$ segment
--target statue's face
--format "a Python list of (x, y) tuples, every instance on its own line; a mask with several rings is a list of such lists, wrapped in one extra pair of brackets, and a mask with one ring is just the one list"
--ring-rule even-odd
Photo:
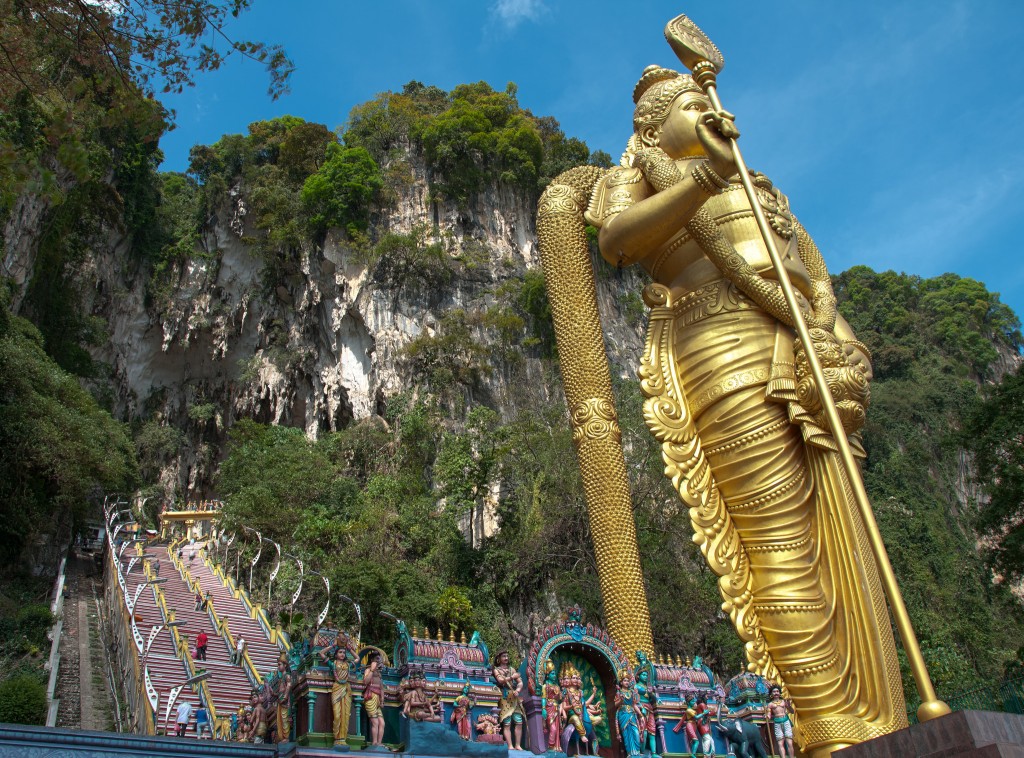
[(504, 667), (508, 666), (509, 658), (507, 654), (503, 653), (499, 655), (497, 661), (497, 666)]
[(646, 684), (648, 680), (648, 671), (641, 671), (638, 676), (638, 681), (643, 684)]
[(702, 94), (695, 92), (684, 92), (673, 100), (667, 117), (658, 135), (658, 146), (672, 158), (704, 154), (704, 150), (697, 136), (696, 127), (701, 114), (711, 109), (710, 101)]

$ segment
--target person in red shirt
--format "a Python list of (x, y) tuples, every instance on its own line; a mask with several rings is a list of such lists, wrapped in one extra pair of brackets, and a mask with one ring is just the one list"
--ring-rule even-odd
[(207, 648), (208, 638), (205, 632), (201, 630), (196, 637), (196, 660), (206, 661)]

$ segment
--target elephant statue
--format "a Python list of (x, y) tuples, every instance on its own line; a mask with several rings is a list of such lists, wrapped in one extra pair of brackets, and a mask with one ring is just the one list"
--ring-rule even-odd
[(768, 758), (768, 754), (764, 748), (759, 727), (755, 724), (740, 718), (725, 718), (720, 720), (715, 725), (738, 758)]

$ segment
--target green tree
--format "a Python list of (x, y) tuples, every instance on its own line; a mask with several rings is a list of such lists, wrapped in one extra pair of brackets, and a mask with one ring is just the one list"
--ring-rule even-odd
[(1019, 368), (987, 393), (970, 412), (963, 430), (963, 442), (974, 458), (975, 480), (982, 488), (988, 500), (980, 503), (976, 524), (985, 539), (985, 555), (990, 565), (1006, 579), (1015, 582), (1024, 577), (1024, 368)]
[(44, 725), (46, 718), (46, 691), (44, 686), (35, 676), (23, 674), (5, 679), (0, 685), (0, 720), (7, 723), (35, 725)]
[(4, 452), (0, 459), (0, 551), (5, 566), (18, 567), (24, 551), (38, 535), (64, 528), (69, 534), (73, 518), (86, 515), (89, 498), (97, 488), (125, 491), (135, 481), (136, 467), (134, 452), (124, 426), (99, 407), (75, 377), (59, 368), (44, 352), (41, 333), (26, 320), (10, 315), (0, 302), (0, 447)]
[(383, 185), (379, 168), (367, 150), (361, 147), (349, 148), (333, 143), (327, 146), (325, 161), (318, 171), (306, 178), (301, 195), (303, 204), (310, 215), (312, 226), (321, 231), (331, 227), (343, 228), (352, 233), (365, 230), (369, 222), (370, 202)]

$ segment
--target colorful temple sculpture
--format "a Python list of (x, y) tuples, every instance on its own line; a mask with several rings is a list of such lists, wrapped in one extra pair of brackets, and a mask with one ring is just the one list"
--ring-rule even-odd
[[(723, 688), (700, 659), (627, 650), (604, 628), (586, 620), (577, 605), (537, 634), (521, 663), (505, 649), (492, 654), (479, 634), (419, 630), (394, 617), (394, 642), (387, 648), (361, 640), (359, 628), (347, 630), (329, 622), (330, 594), (314, 625), (289, 633), (271, 623), (258, 599), (218, 561), (229, 542), (198, 541), (182, 536), (161, 547), (142, 548), (143, 539), (122, 528), (109, 529), (111, 586), (127, 599), (108, 602), (113, 611), (131, 607), (147, 586), (155, 586), (154, 624), (151, 638), (164, 630), (183, 639), (176, 646), (184, 679), (195, 684), (189, 697), (209, 710), (217, 738), (239, 742), (293, 743), (336, 751), (404, 752), (426, 756), (468, 756), (504, 758), (519, 751), (556, 756), (599, 755), (610, 758), (727, 754), (728, 746), (746, 730), (760, 742), (773, 684), (750, 673), (736, 677)], [(210, 620), (209, 637), (232, 654), (232, 666), (202, 656), (194, 657), (176, 615), (187, 616), (190, 629)], [(139, 700), (141, 732), (158, 733), (157, 699), (168, 713), (176, 695), (162, 697)], [(125, 636), (125, 648), (148, 652), (135, 614), (121, 625), (134, 634), (134, 644)], [(236, 641), (228, 626), (246, 641), (244, 654), (235, 657)], [(228, 695), (224, 689), (229, 673), (242, 683)], [(158, 579), (157, 558), (162, 554), (168, 563), (164, 578)], [(142, 589), (130, 590), (124, 577), (129, 577)], [(138, 578), (131, 571), (138, 563), (144, 567)], [(143, 654), (137, 669), (149, 671)]]
[[(651, 659), (640, 651), (636, 666), (606, 630), (584, 621), (580, 607), (572, 607), (562, 619), (539, 632), (520, 668), (513, 667), (505, 650), (491, 657), (479, 634), (444, 637), (396, 623), (397, 637), (390, 657), (379, 646), (361, 645), (345, 631), (321, 628), (310, 640), (294, 641), (288, 656), (283, 656), (278, 671), (266, 678), (262, 691), (272, 729), (291, 729), (289, 739), (342, 751), (350, 749), (389, 750), (396, 748), (422, 755), (504, 756), (518, 748), (535, 754), (592, 755), (619, 758), (635, 755), (728, 754), (728, 740), (719, 718), (751, 722), (759, 732), (763, 725), (770, 683), (750, 673), (735, 678), (724, 688), (701, 660), (661, 655)], [(381, 725), (377, 745), (373, 734), (375, 718)], [(291, 714), (280, 714), (285, 703)]]

